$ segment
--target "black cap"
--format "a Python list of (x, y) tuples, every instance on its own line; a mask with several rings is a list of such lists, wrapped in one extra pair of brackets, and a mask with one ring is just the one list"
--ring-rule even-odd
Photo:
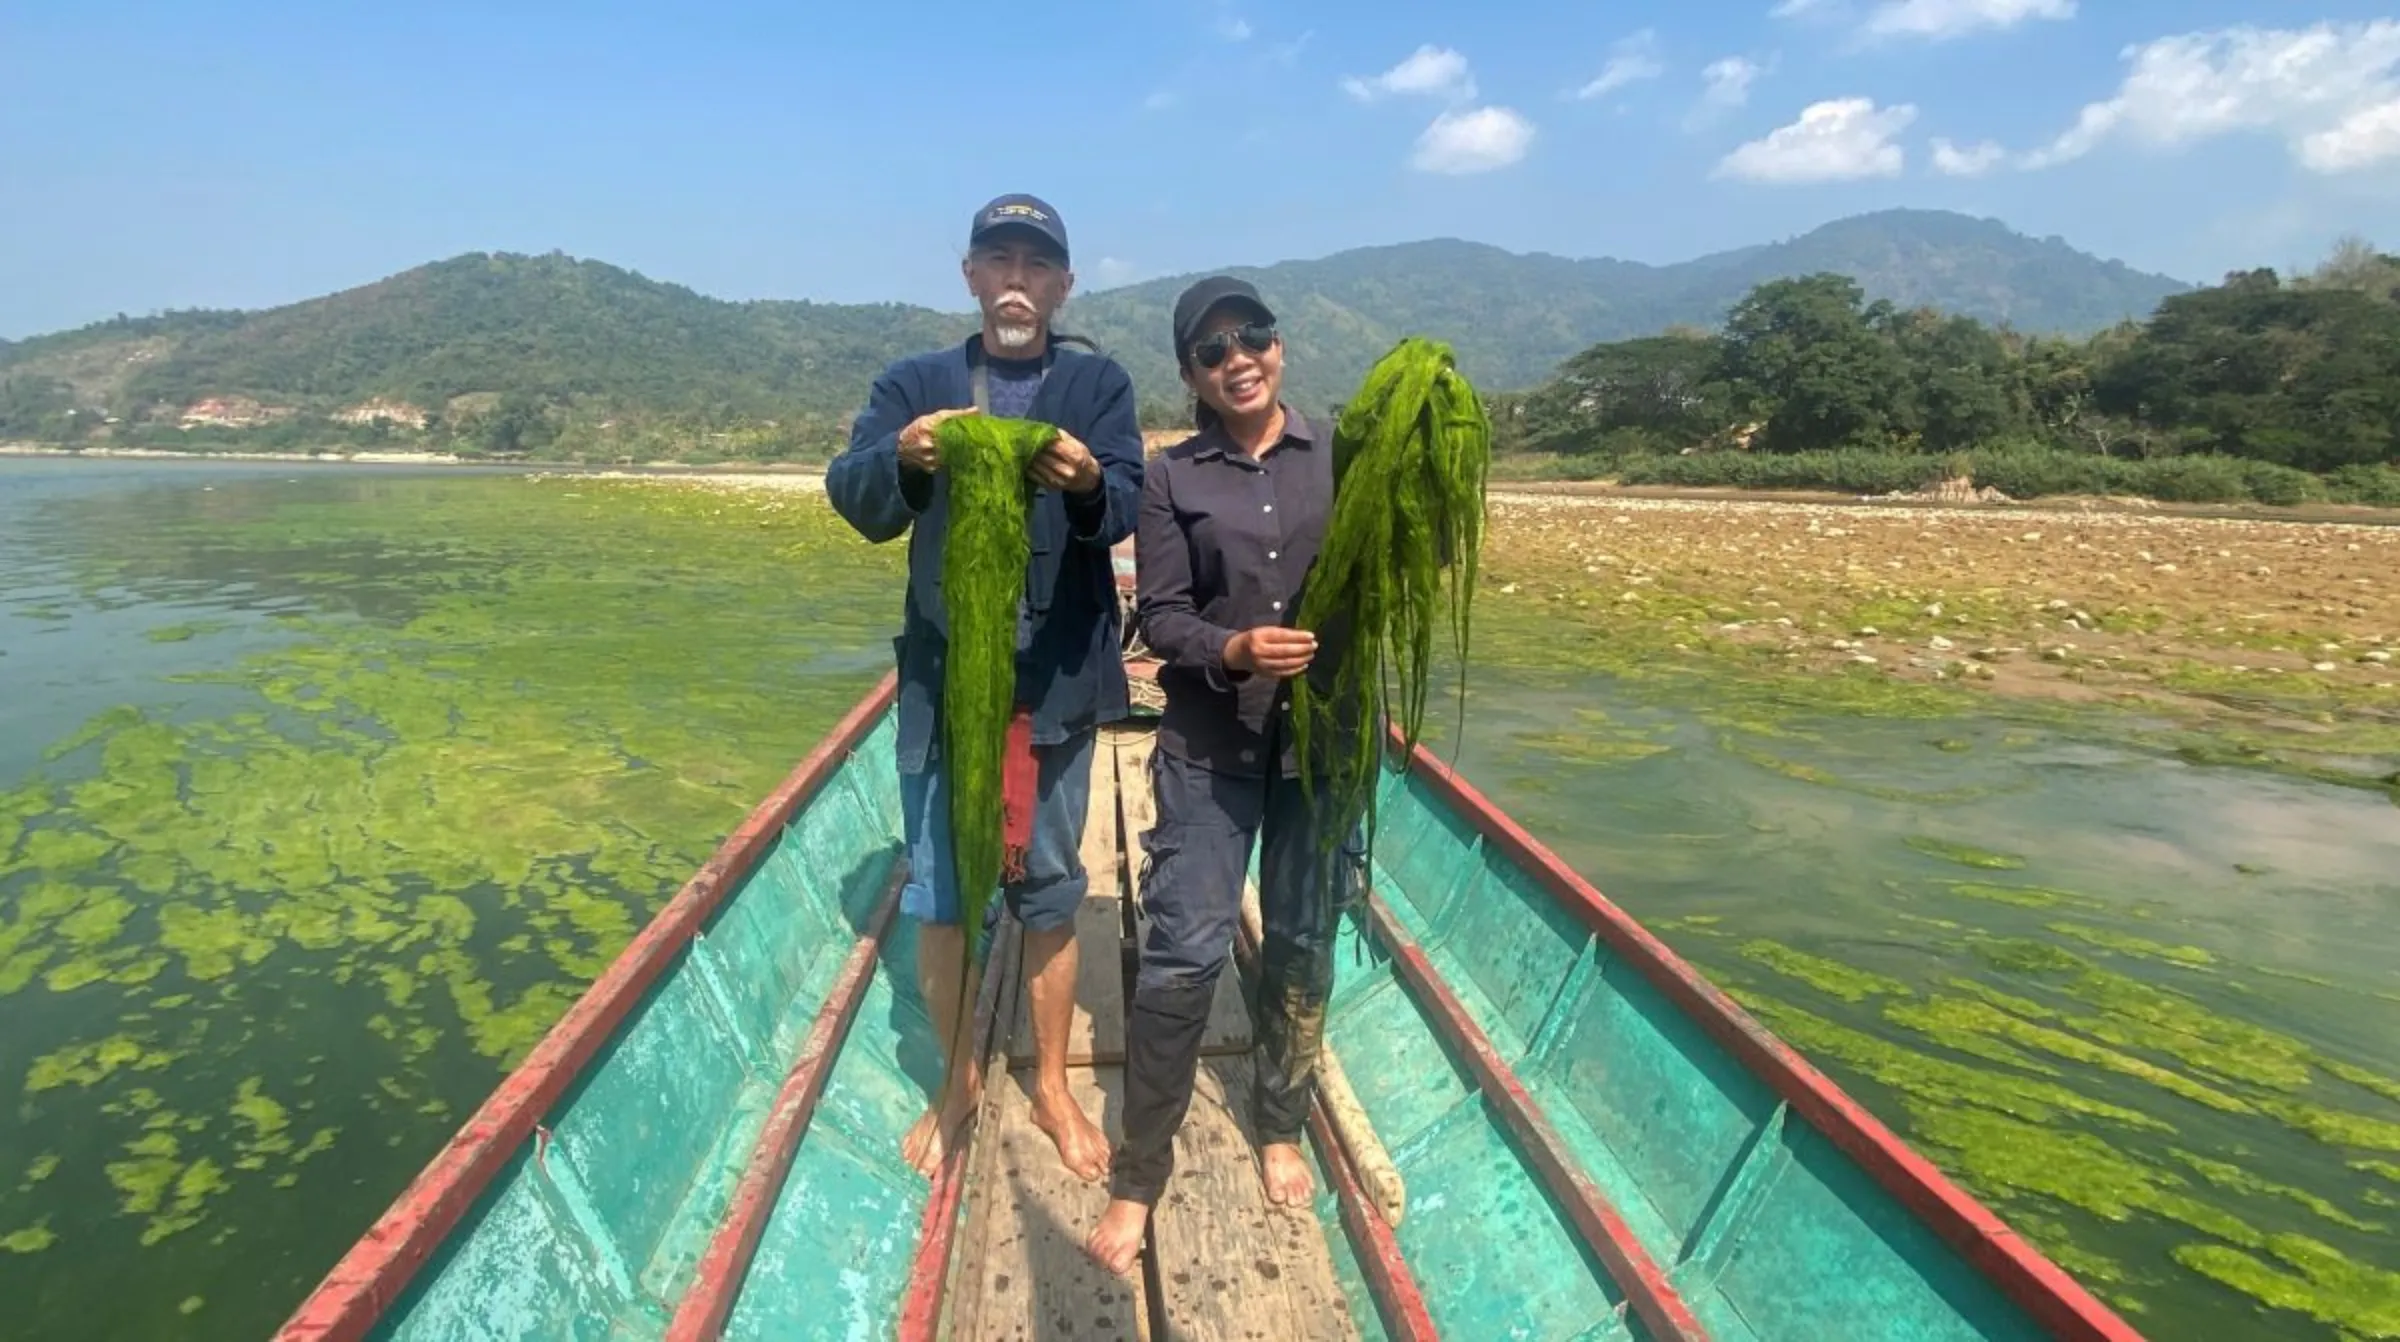
[(1229, 276), (1214, 276), (1199, 281), (1188, 287), (1178, 299), (1173, 314), (1173, 351), (1180, 363), (1196, 332), (1216, 307), (1229, 302), (1242, 304), (1254, 309), (1263, 320), (1272, 324), (1276, 319), (1254, 286), (1243, 280)]
[(969, 242), (970, 248), (996, 232), (1013, 227), (1031, 230), (1050, 242), (1063, 259), (1069, 255), (1067, 235), (1057, 211), (1039, 198), (1024, 194), (1009, 194), (996, 198), (977, 211), (971, 225)]

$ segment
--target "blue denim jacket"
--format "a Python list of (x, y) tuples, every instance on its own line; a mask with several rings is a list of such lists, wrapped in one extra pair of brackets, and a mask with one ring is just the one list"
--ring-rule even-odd
[[(1035, 744), (1054, 744), (1074, 732), (1129, 715), (1111, 546), (1133, 533), (1143, 482), (1144, 458), (1131, 379), (1115, 361), (1052, 342), (1052, 364), (1028, 417), (1058, 426), (1086, 445), (1102, 466), (1103, 483), (1082, 500), (1045, 488), (1035, 493), (1017, 696), (1032, 709)], [(898, 361), (877, 378), (845, 450), (829, 465), (825, 483), (832, 506), (868, 541), (880, 543), (909, 535), (908, 580), (895, 652), (899, 674), (897, 749), (902, 772), (920, 773), (935, 756), (947, 631), (941, 576), (949, 478), (938, 471), (928, 484), (904, 487), (896, 437), (907, 424), (927, 412), (973, 405), (970, 357), (980, 357), (980, 335), (959, 345)]]

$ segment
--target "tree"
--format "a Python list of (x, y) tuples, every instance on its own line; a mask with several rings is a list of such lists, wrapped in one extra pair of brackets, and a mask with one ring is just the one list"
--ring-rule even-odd
[(1887, 442), (1892, 436), (1892, 413), (1902, 397), (1905, 369), (1893, 345), (1869, 327), (1859, 285), (1844, 275), (1821, 274), (1761, 284), (1729, 315), (1719, 368), (1739, 407), (1766, 420), (1762, 446), (1781, 453)]
[(1565, 363), (1556, 378), (1522, 399), (1519, 430), (1525, 448), (1550, 451), (1588, 451), (1604, 445), (1630, 445), (1656, 450), (1675, 450), (1695, 445), (1725, 428), (1731, 417), (1731, 390), (1719, 379), (1720, 343), (1714, 336), (1672, 334), (1593, 346)]

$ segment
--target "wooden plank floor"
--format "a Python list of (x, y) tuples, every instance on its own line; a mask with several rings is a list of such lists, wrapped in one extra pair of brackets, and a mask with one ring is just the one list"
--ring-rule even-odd
[(1266, 1201), (1249, 1120), (1252, 1065), (1247, 1057), (1203, 1058), (1192, 1104), (1175, 1142), (1177, 1168), (1152, 1216), (1161, 1302), (1174, 1342), (1229, 1342), (1236, 1339), (1348, 1341), (1359, 1337), (1337, 1285), (1329, 1252), (1313, 1210), (1275, 1208)]
[[(1083, 1243), (1107, 1203), (1105, 1182), (1085, 1184), (1064, 1170), (1053, 1143), (1032, 1122), (1033, 1055), (1027, 979), (1013, 985), (1008, 1072), (991, 1077), (977, 1128), (958, 1272), (951, 1286), (948, 1337), (964, 1342), (1004, 1339), (1152, 1339), (1154, 1317), (1165, 1324), (1159, 1340), (1356, 1338), (1318, 1222), (1306, 1209), (1287, 1212), (1267, 1206), (1247, 1125), (1250, 1024), (1238, 973), (1223, 974), (1193, 1102), (1177, 1141), (1177, 1169), (1154, 1217), (1151, 1257), (1125, 1278), (1104, 1273), (1083, 1254)], [(1078, 999), (1067, 1059), (1070, 1087), (1113, 1144), (1121, 1139), (1125, 1003), (1122, 957), (1140, 917), (1128, 918), (1125, 896), (1137, 895), (1141, 835), (1155, 820), (1148, 778), (1149, 734), (1105, 731), (1095, 756), (1084, 859), (1093, 883), (1077, 919)]]

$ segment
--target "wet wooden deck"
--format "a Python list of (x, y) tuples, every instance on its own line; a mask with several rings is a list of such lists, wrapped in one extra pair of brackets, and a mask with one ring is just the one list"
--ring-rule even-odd
[[(1085, 1183), (1064, 1169), (1050, 1140), (1032, 1122), (1033, 1046), (1026, 982), (1020, 973), (1001, 1035), (1007, 1068), (993, 1067), (976, 1127), (960, 1252), (945, 1314), (951, 1339), (1134, 1339), (1183, 1342), (1247, 1339), (1355, 1339), (1319, 1223), (1311, 1211), (1274, 1209), (1265, 1200), (1248, 1123), (1251, 1027), (1239, 975), (1229, 968), (1221, 981), (1192, 1104), (1177, 1140), (1177, 1170), (1154, 1213), (1150, 1239), (1133, 1272), (1120, 1277), (1102, 1271), (1082, 1249), (1107, 1202), (1105, 1182)], [(1084, 857), (1092, 888), (1078, 916), (1078, 1000), (1068, 1046), (1069, 1083), (1113, 1144), (1121, 1138), (1126, 1002), (1140, 926), (1137, 907), (1142, 834), (1155, 820), (1148, 778), (1149, 733), (1104, 731), (1095, 755)]]

